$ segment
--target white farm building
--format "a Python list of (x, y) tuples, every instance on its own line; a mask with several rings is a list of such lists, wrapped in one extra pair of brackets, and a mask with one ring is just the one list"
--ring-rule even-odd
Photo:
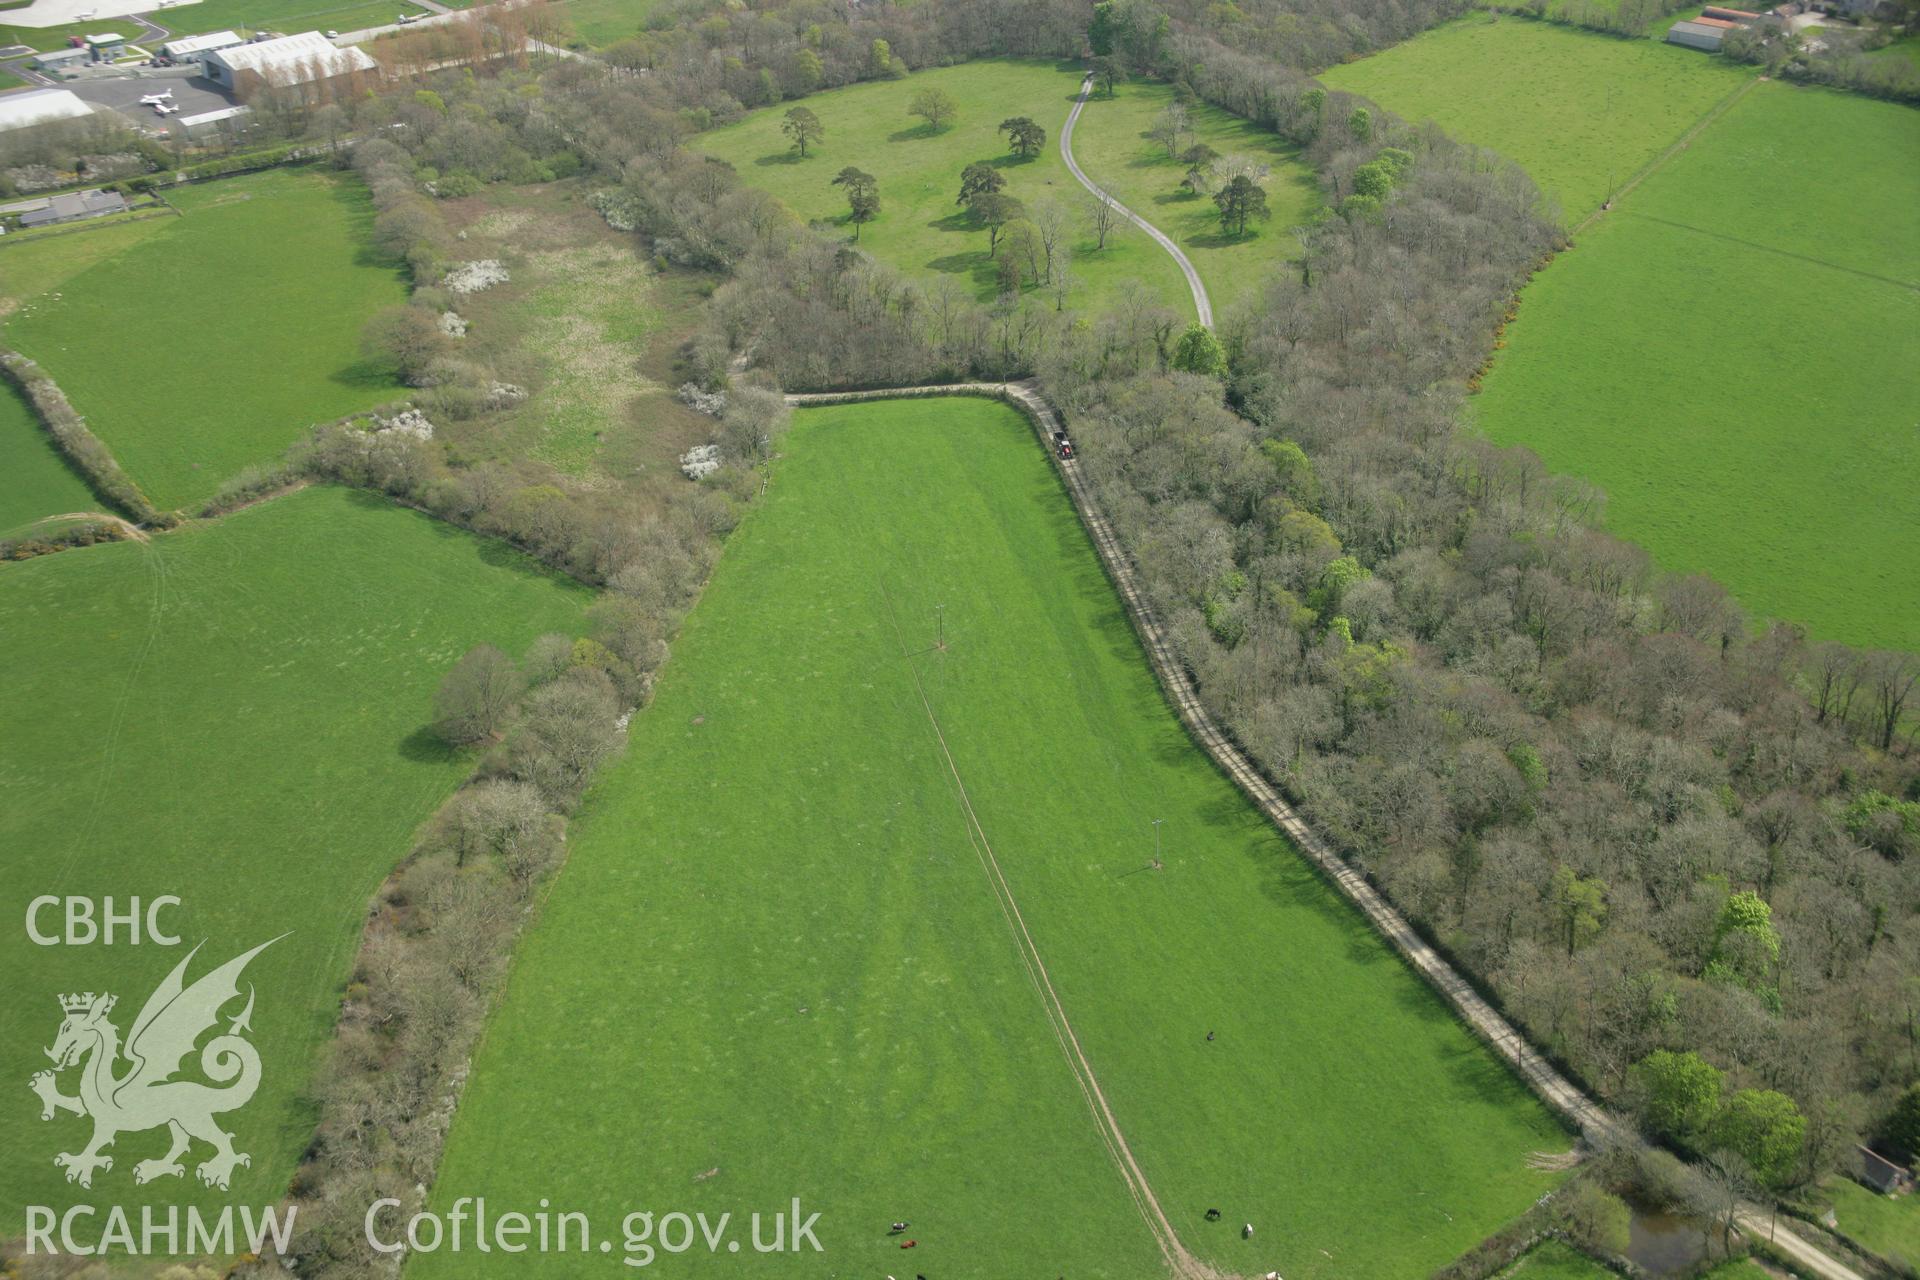
[(0, 95), (0, 132), (48, 123), (53, 121), (89, 117), (94, 110), (75, 94), (66, 89), (43, 88), (23, 92)]
[(357, 47), (336, 47), (327, 37), (316, 31), (210, 51), (201, 58), (205, 76), (219, 86), (243, 95), (259, 87), (305, 87), (312, 98), (329, 96), (327, 91), (341, 82), (376, 73), (379, 64)]

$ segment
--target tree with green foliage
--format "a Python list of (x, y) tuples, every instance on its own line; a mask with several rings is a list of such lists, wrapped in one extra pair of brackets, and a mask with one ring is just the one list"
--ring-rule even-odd
[(855, 227), (855, 240), (859, 239), (861, 226), (876, 217), (880, 208), (877, 178), (852, 165), (843, 168), (831, 183), (843, 187), (849, 206), (849, 219)]
[(1604, 924), (1607, 912), (1605, 882), (1597, 877), (1583, 878), (1572, 867), (1562, 864), (1556, 870), (1552, 879), (1551, 898), (1553, 909), (1560, 921), (1565, 935), (1568, 955), (1572, 956), (1580, 946), (1597, 936)]
[(1695, 1147), (1718, 1115), (1724, 1083), (1723, 1074), (1692, 1051), (1680, 1052), (1661, 1050), (1648, 1055), (1631, 1069), (1630, 1081), (1640, 1100), (1640, 1112), (1649, 1129), (1660, 1138)]
[(1365, 106), (1356, 106), (1348, 117), (1348, 127), (1351, 137), (1356, 141), (1365, 143), (1371, 139), (1373, 130), (1371, 112)]
[(1899, 1153), (1910, 1159), (1920, 1155), (1920, 1083), (1915, 1083), (1901, 1092), (1882, 1129), (1885, 1140)]
[(1227, 371), (1226, 354), (1219, 340), (1211, 330), (1197, 321), (1189, 323), (1177, 341), (1172, 359), (1172, 365), (1176, 370), (1209, 377), (1224, 377)]
[(1090, 50), (1097, 59), (1104, 59), (1113, 55), (1118, 31), (1115, 0), (1104, 0), (1094, 6), (1088, 29), (1088, 41)]
[(1204, 194), (1213, 183), (1211, 168), (1220, 155), (1214, 148), (1203, 142), (1196, 142), (1180, 154), (1179, 161), (1187, 167), (1180, 185), (1191, 194)]
[(1793, 1099), (1774, 1090), (1739, 1090), (1727, 1102), (1712, 1125), (1710, 1137), (1714, 1145), (1732, 1151), (1746, 1162), (1760, 1182), (1769, 1189), (1789, 1185), (1799, 1162), (1805, 1136), (1806, 1121)]
[(985, 162), (974, 162), (965, 167), (956, 203), (971, 208), (975, 201), (983, 196), (1000, 192), (1005, 186), (1005, 179), (995, 167)]
[(871, 43), (867, 62), (868, 74), (870, 78), (901, 78), (907, 74), (907, 70), (903, 63), (892, 55), (890, 45), (885, 39), (875, 38)]
[(1127, 81), (1127, 73), (1124, 64), (1119, 58), (1109, 55), (1101, 55), (1092, 59), (1091, 70), (1096, 83), (1100, 86), (1105, 96), (1110, 99), (1114, 97), (1116, 84)]
[(1717, 920), (1712, 962), (1723, 966), (1749, 985), (1764, 983), (1769, 980), (1779, 960), (1780, 938), (1772, 920), (1772, 907), (1755, 892), (1743, 891), (1728, 895)]
[(958, 114), (958, 104), (950, 94), (936, 87), (929, 87), (917, 90), (909, 101), (908, 112), (923, 119), (931, 131), (938, 132)]
[(1044, 146), (1046, 137), (1044, 128), (1029, 117), (1020, 116), (1002, 120), (998, 130), (1008, 136), (1010, 148), (1017, 155), (1023, 158), (1031, 158), (1039, 153)]
[(1287, 439), (1270, 438), (1262, 441), (1259, 449), (1272, 465), (1277, 477), (1291, 499), (1306, 509), (1319, 506), (1320, 490), (1318, 478), (1312, 463), (1298, 443)]
[(1250, 221), (1259, 220), (1264, 221), (1271, 217), (1265, 191), (1247, 175), (1236, 175), (1214, 195), (1223, 230), (1229, 234), (1237, 236), (1245, 233)]
[(781, 129), (791, 140), (801, 159), (806, 159), (808, 145), (823, 140), (825, 131), (824, 126), (815, 113), (805, 106), (798, 106), (785, 111)]

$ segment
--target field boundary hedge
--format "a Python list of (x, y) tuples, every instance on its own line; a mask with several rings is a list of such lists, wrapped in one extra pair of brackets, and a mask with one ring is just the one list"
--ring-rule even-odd
[(0, 347), (0, 369), (26, 399), (59, 448), (97, 494), (142, 524), (171, 524), (120, 465), (106, 444), (92, 432), (54, 380), (33, 360), (17, 352)]

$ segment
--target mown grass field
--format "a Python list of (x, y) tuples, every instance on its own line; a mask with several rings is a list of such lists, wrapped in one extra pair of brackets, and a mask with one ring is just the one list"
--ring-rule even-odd
[(1303, 246), (1292, 229), (1310, 221), (1323, 204), (1315, 175), (1277, 135), (1201, 102), (1189, 107), (1194, 141), (1207, 144), (1223, 156), (1249, 156), (1272, 168), (1264, 184), (1272, 219), (1252, 225), (1246, 235), (1232, 237), (1224, 232), (1211, 196), (1189, 194), (1179, 188), (1187, 167), (1169, 156), (1164, 145), (1145, 135), (1174, 97), (1170, 86), (1150, 82), (1117, 84), (1115, 98), (1092, 96), (1073, 134), (1075, 158), (1090, 177), (1181, 245), (1200, 272), (1217, 315), (1244, 298), (1255, 297), (1279, 265), (1300, 258)]
[(1500, 1280), (1607, 1280), (1616, 1274), (1558, 1239), (1549, 1239), (1531, 1249), (1515, 1264), (1500, 1274)]
[(644, 27), (649, 16), (658, 6), (658, 0), (565, 0), (556, 7), (581, 43), (591, 49), (603, 48), (637, 35)]
[[(958, 398), (803, 411), (761, 503), (734, 534), (622, 762), (589, 798), (573, 829), (571, 860), (521, 950), (510, 989), (474, 1065), (433, 1199), (578, 1208), (609, 1233), (627, 1210), (767, 1212), (797, 1195), (819, 1212), (824, 1257), (754, 1258), (757, 1275), (1143, 1276), (1161, 1267), (1052, 1032), (968, 831), (953, 777), (956, 771), (1119, 1125), (1186, 1245), (1232, 1274), (1426, 1276), (1553, 1185), (1525, 1156), (1569, 1139), (1189, 743), (1163, 702), (1109, 583), (1023, 419), (995, 403)], [(579, 1260), (486, 1257), (416, 1256), (414, 1275), (580, 1274)], [(688, 1255), (672, 1261), (677, 1275), (735, 1274), (737, 1259)], [(905, 1218), (919, 1249), (903, 1256), (885, 1230)], [(1151, 870), (1158, 818), (1164, 871)]]
[[(303, 491), (142, 545), (123, 542), (0, 567), (0, 647), (8, 656), (0, 706), (0, 843), (8, 852), (0, 962), (19, 997), (0, 1010), (0, 1073), (20, 1094), (0, 1115), (0, 1145), (15, 1156), (0, 1173), (0, 1237), (20, 1232), (24, 1204), (276, 1203), (313, 1128), (304, 1100), (317, 1047), (330, 1033), (371, 892), (407, 849), (411, 831), (472, 767), (427, 734), (434, 685), (467, 647), (486, 640), (517, 652), (544, 630), (577, 630), (585, 595), (505, 549), (370, 496), (325, 487)], [(85, 1142), (86, 1123), (69, 1115), (44, 1124), (25, 1087), (61, 1019), (55, 992), (114, 991), (121, 1032), (185, 950), (144, 946), (38, 947), (22, 931), (27, 901), (42, 894), (184, 899), (168, 919), (188, 945), (207, 939), (194, 976), (287, 929), (294, 932), (248, 967), (258, 994), (252, 1025), (264, 1068), (259, 1095), (222, 1121), (253, 1159), (226, 1196), (204, 1192), (192, 1178), (135, 1189), (132, 1164), (164, 1150), (165, 1133), (123, 1134), (90, 1193), (65, 1184), (51, 1157)]]
[(30, 408), (10, 384), (0, 383), (0, 535), (51, 515), (100, 509), (101, 503), (60, 454)]
[(1522, 166), (1571, 225), (1583, 219), (1755, 73), (1754, 69), (1651, 40), (1628, 40), (1527, 19), (1474, 13), (1368, 58), (1328, 70), (1320, 77), (1328, 87), (1365, 96), (1412, 122), (1434, 119), (1452, 138), (1492, 150)]
[(1552, 469), (1586, 476), (1607, 490), (1609, 526), (1642, 543), (1666, 568), (1713, 573), (1753, 612), (1803, 623), (1819, 638), (1920, 650), (1920, 558), (1914, 554), (1920, 511), (1915, 425), (1920, 419), (1920, 166), (1888, 163), (1920, 148), (1920, 111), (1833, 92), (1762, 83), (1533, 280), (1476, 406), (1479, 423), (1495, 440), (1530, 445)]
[(1898, 1259), (1909, 1265), (1920, 1259), (1920, 1200), (1911, 1195), (1892, 1198), (1874, 1192), (1849, 1178), (1835, 1177), (1825, 1185), (1841, 1231), (1887, 1259)]
[[(982, 301), (997, 294), (995, 264), (988, 256), (988, 236), (956, 202), (962, 170), (975, 160), (994, 163), (1007, 180), (1006, 192), (1033, 208), (1043, 201), (1058, 201), (1076, 215), (1073, 271), (1078, 280), (1067, 304), (1092, 311), (1112, 303), (1127, 280), (1142, 280), (1163, 303), (1189, 313), (1192, 305), (1183, 277), (1169, 255), (1130, 226), (1114, 235), (1102, 251), (1076, 222), (1087, 196), (1059, 157), (1057, 137), (1078, 92), (1082, 73), (1076, 66), (1014, 61), (981, 61), (918, 73), (897, 81), (863, 83), (754, 113), (740, 123), (695, 138), (693, 147), (731, 162), (744, 181), (777, 195), (800, 219), (838, 224), (852, 238), (843, 191), (830, 182), (843, 166), (854, 165), (878, 177), (882, 209), (877, 219), (861, 228), (860, 248), (927, 283), (949, 277)], [(942, 88), (959, 103), (959, 117), (936, 134), (907, 112), (908, 101), (922, 87)], [(780, 127), (789, 105), (805, 106), (818, 116), (826, 128), (825, 140), (800, 161)], [(1002, 120), (1025, 115), (1046, 128), (1046, 146), (1031, 160), (1013, 157), (997, 127)]]
[[(83, 266), (67, 269), (97, 246), (74, 246), (93, 232), (0, 249), (0, 266), (36, 271), (58, 284), (26, 298), (6, 323), (5, 341), (43, 364), (127, 470), (161, 509), (189, 506), (215, 493), (221, 482), (246, 465), (271, 460), (312, 425), (398, 398), (403, 393), (384, 368), (362, 357), (358, 334), (370, 314), (405, 298), (404, 273), (376, 256), (368, 243), (371, 209), (358, 182), (315, 170), (279, 170), (169, 191), (182, 216), (101, 231), (116, 238)], [(44, 254), (55, 266), (35, 265)]]

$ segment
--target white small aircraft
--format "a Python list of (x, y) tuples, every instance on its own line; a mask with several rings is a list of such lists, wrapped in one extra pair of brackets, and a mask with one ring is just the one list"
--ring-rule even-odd
[(164, 103), (158, 103), (153, 105), (156, 114), (163, 117), (178, 113), (179, 107)]
[(140, 104), (157, 107), (172, 100), (174, 91), (167, 90), (161, 92), (145, 96), (140, 99)]

